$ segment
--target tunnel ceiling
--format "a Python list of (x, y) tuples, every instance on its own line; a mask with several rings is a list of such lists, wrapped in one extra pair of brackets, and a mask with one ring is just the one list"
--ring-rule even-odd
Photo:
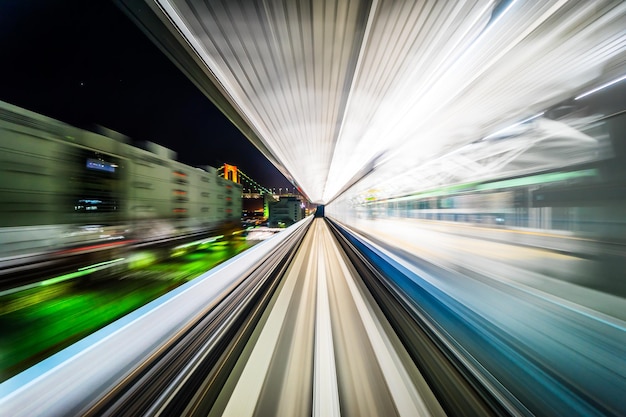
[(565, 1), (424, 1), (292, 0), (238, 1), (120, 0), (123, 9), (278, 168), (298, 185), (313, 202), (326, 202), (368, 174), (395, 176), (469, 143), (515, 121), (528, 116), (583, 89), (615, 76), (615, 62), (624, 58), (626, 2), (616, 1), (571, 2)]

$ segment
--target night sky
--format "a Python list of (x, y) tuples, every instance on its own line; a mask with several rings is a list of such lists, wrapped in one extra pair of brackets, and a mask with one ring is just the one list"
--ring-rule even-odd
[(95, 125), (105, 126), (139, 141), (148, 140), (165, 146), (177, 152), (179, 161), (191, 165), (209, 165), (217, 167), (224, 163), (236, 165), (267, 188), (294, 187), (260, 153), (161, 52), (116, 5), (107, 0), (0, 0), (0, 100), (28, 109), (79, 127), (90, 129)]

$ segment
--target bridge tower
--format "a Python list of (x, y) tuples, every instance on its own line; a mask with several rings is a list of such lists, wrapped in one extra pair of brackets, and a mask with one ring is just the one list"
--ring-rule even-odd
[(236, 183), (240, 183), (240, 180), (238, 172), (237, 166), (231, 165), (225, 163), (224, 166), (224, 171), (223, 175), (225, 179), (232, 181)]

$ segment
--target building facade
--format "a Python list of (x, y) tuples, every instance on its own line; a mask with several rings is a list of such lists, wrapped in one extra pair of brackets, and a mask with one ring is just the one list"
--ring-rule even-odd
[(277, 201), (269, 202), (268, 206), (269, 208), (269, 215), (268, 222), (270, 227), (277, 227), (288, 226), (295, 223), (304, 218), (305, 212), (302, 202), (298, 197), (282, 197)]

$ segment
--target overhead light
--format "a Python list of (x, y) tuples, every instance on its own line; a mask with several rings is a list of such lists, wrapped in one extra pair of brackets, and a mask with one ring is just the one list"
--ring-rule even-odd
[(622, 81), (626, 79), (626, 75), (623, 75), (623, 76), (608, 82), (600, 86), (586, 92), (574, 98), (576, 99), (573, 100), (578, 100), (585, 97), (595, 93), (606, 88)]
[(489, 135), (484, 137), (483, 140), (484, 140), (499, 136), (501, 134), (513, 128), (521, 125), (537, 118), (543, 116), (545, 112), (543, 111), (523, 120), (499, 130)]

